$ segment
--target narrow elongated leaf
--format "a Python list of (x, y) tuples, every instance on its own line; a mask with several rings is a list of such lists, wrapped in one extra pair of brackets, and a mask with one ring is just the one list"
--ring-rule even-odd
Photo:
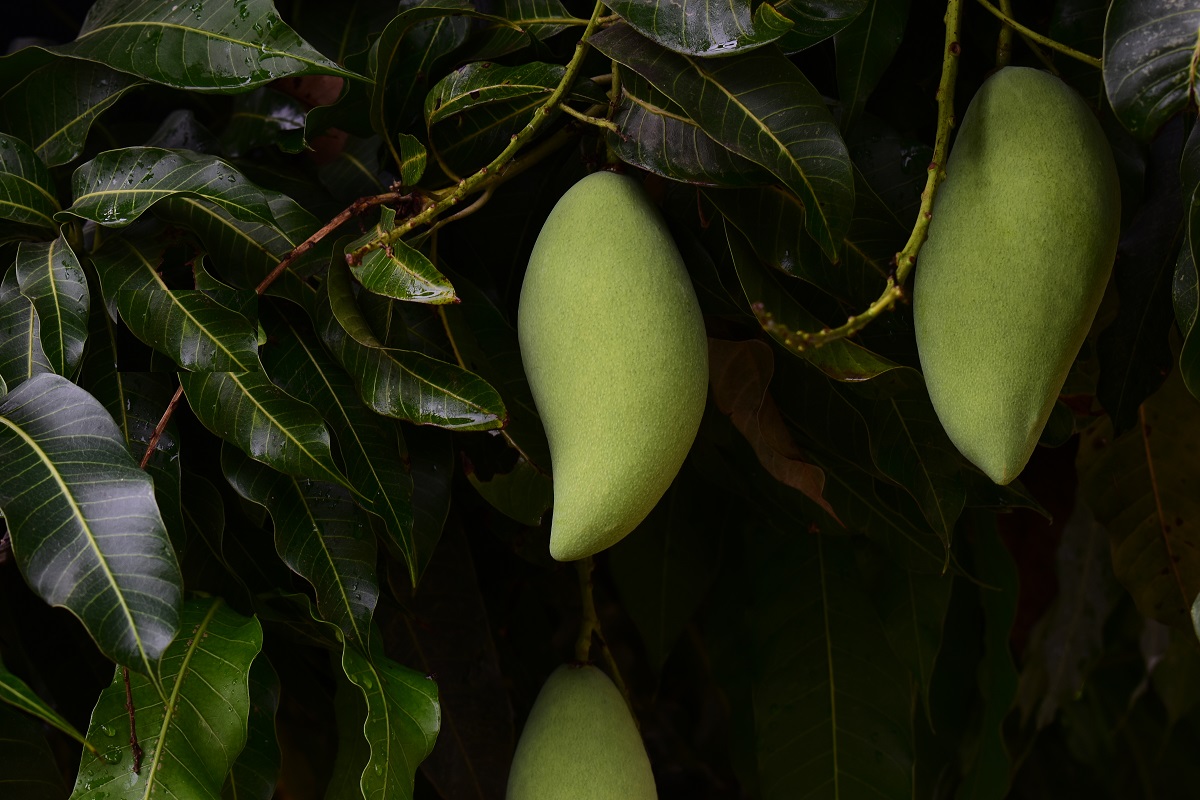
[[(366, 290), (376, 294), (401, 300), (434, 304), (452, 303), (457, 301), (453, 286), (426, 256), (403, 241), (396, 240), (387, 247), (372, 250), (357, 264), (351, 266), (350, 271)], [(346, 246), (346, 252), (350, 252), (369, 241), (374, 240), (394, 229), (395, 211), (389, 208), (382, 208), (380, 222), (368, 233)]]
[(249, 711), (246, 744), (234, 763), (221, 793), (222, 800), (270, 800), (275, 795), (280, 771), (281, 755), (275, 724), (275, 717), (279, 705), (280, 685), (279, 677), (265, 655), (259, 655), (251, 665), (249, 673)]
[(29, 225), (52, 230), (56, 228), (54, 217), (61, 207), (56, 197), (54, 184), (47, 167), (27, 143), (11, 135), (0, 133), (0, 218), (24, 225)]
[(168, 150), (152, 147), (131, 147), (102, 153), (76, 170), (72, 179), (74, 204), (64, 212), (108, 226), (120, 227), (131, 223), (159, 201), (180, 194), (198, 197), (217, 205), (239, 220), (269, 224), (274, 222), (267, 194), (248, 180), (234, 167), (214, 157), (183, 150)]
[(22, 294), (29, 298), (37, 312), (40, 326), (39, 334), (43, 349), (55, 372), (66, 377), (74, 376), (82, 359), (86, 340), (90, 300), (87, 279), (78, 259), (61, 232), (56, 239), (43, 243), (22, 243), (18, 248), (15, 270)]
[(182, 587), (179, 569), (155, 500), (151, 480), (132, 459), (120, 431), (98, 401), (68, 380), (49, 373), (32, 377), (0, 399), (0, 463), (6, 464), (6, 480), (0, 484), (0, 503), (12, 540), (13, 550), (27, 583), (49, 604), (63, 606), (79, 617), (103, 653), (118, 663), (152, 676), (152, 663), (164, 651), (178, 628)]
[(837, 34), (835, 40), (838, 87), (843, 107), (841, 126), (843, 130), (850, 130), (860, 115), (872, 91), (889, 66), (903, 38), (909, 11), (909, 0), (869, 0), (866, 7), (851, 24)]
[(310, 405), (287, 394), (271, 383), (264, 373), (180, 373), (179, 378), (190, 407), (205, 427), (236, 446), (252, 458), (287, 474), (346, 485), (331, 456), (329, 433), (316, 410)]
[[(531, 62), (510, 67), (484, 62), (472, 62), (452, 72), (436, 84), (426, 96), (424, 106), (426, 125), (430, 127), (477, 106), (531, 96), (547, 98), (561, 81), (565, 71), (564, 66), (539, 62)], [(609, 99), (597, 85), (589, 81), (582, 81), (571, 88), (568, 98), (593, 103), (604, 103)]]
[(458, 430), (485, 430), (503, 426), (506, 413), (504, 404), (496, 390), (472, 372), (413, 351), (366, 346), (348, 335), (331, 311), (327, 300), (319, 304), (318, 328), (322, 340), (354, 381), (361, 398), (374, 412), (421, 424), (431, 424)]
[(243, 90), (291, 75), (328, 74), (351, 78), (359, 77), (323, 57), (283, 22), (270, 0), (207, 0), (189, 3), (100, 2), (92, 6), (75, 41), (51, 49), (72, 58), (102, 62), (112, 68), (179, 89), (198, 91)]
[(1109, 530), (1114, 574), (1130, 593), (1142, 614), (1168, 625), (1189, 627), (1191, 605), (1200, 591), (1200, 493), (1194, 456), (1200, 446), (1200, 415), (1195, 414), (1195, 399), (1187, 392), (1178, 373), (1171, 374), (1161, 390), (1147, 400), (1141, 408), (1138, 427), (1115, 440), (1107, 420), (1084, 433), (1077, 460), (1084, 493), (1097, 519)]
[[(1, 659), (0, 661), (0, 701), (31, 715), (54, 727), (94, 752), (98, 752), (73, 725), (56, 712), (43, 700), (19, 677), (8, 671)], [(5, 781), (0, 778), (0, 785)]]
[(142, 84), (135, 78), (94, 62), (58, 58), (32, 72), (0, 97), (0, 127), (26, 141), (49, 167), (72, 162), (82, 151), (92, 125), (101, 114), (119, 100), (125, 93)]
[(337, 734), (337, 752), (332, 768), (332, 775), (323, 800), (363, 800), (363, 793), (360, 781), (370, 761), (371, 747), (363, 734), (367, 716), (367, 706), (362, 690), (343, 675), (339, 674), (334, 699)]
[(0, 784), (6, 797), (15, 800), (63, 800), (69, 792), (55, 761), (54, 755), (36, 723), (13, 709), (0, 705)]
[(276, 549), (285, 563), (314, 587), (318, 610), (323, 618), (337, 625), (349, 643), (364, 649), (379, 590), (375, 569), (376, 546), (362, 511), (355, 505), (348, 491), (340, 486), (288, 476), (250, 459), (232, 447), (222, 447), (222, 470), (237, 493), (268, 510), (274, 525)]
[(15, 270), (10, 269), (0, 283), (0, 379), (11, 389), (34, 375), (46, 372), (53, 372), (53, 368), (43, 348), (40, 332), (41, 324), (35, 308), (30, 300), (20, 292)]
[(596, 48), (643, 76), (680, 106), (709, 135), (733, 151), (767, 168), (804, 202), (806, 208), (805, 227), (831, 260), (837, 261), (841, 240), (849, 228), (854, 205), (853, 177), (847, 149), (819, 93), (793, 64), (773, 47), (729, 58), (704, 60), (669, 52), (652, 44), (626, 25), (616, 25), (594, 35), (590, 41)]
[(138, 774), (132, 771), (132, 756), (123, 736), (130, 729), (122, 671), (118, 668), (111, 683), (101, 694), (92, 715), (88, 738), (109, 744), (102, 756), (84, 755), (72, 796), (73, 800), (144, 800), (151, 797), (173, 800), (217, 800), (232, 765), (245, 744), (250, 703), (248, 678), (251, 666), (262, 647), (262, 629), (256, 618), (246, 618), (228, 608), (220, 598), (197, 598), (184, 604), (181, 634), (162, 655), (158, 668), (166, 697), (159, 695), (144, 676), (129, 675), (139, 742), (146, 755)]
[(783, 36), (792, 26), (792, 22), (768, 3), (762, 3), (752, 14), (749, 0), (736, 0), (732, 2), (703, 2), (692, 4), (661, 3), (656, 0), (615, 0), (609, 7), (640, 33), (666, 48), (683, 54), (701, 56), (726, 55), (759, 48)]
[(1150, 139), (1163, 123), (1185, 105), (1196, 86), (1195, 54), (1200, 44), (1200, 8), (1173, 0), (1113, 0), (1105, 25), (1103, 60), (1104, 85), (1111, 105), (1124, 126), (1140, 139)]
[(798, 52), (827, 39), (847, 27), (866, 7), (868, 0), (779, 0), (775, 4), (776, 10), (793, 22), (793, 27), (778, 42), (779, 47), (786, 53)]
[(758, 735), (758, 764), (764, 798), (842, 798), (847, 797), (910, 798), (913, 753), (909, 719), (911, 691), (907, 672), (886, 647), (879, 646), (885, 637), (855, 570), (851, 542), (827, 536), (790, 536), (782, 544), (775, 533), (771, 546), (761, 547), (755, 558), (754, 636), (761, 664), (754, 688), (755, 721)]
[(279, 343), (264, 349), (264, 358), (270, 378), (293, 396), (307, 397), (333, 429), (349, 480), (355, 486), (367, 509), (382, 519), (390, 542), (404, 556), (415, 584), (417, 558), (412, 534), (413, 518), (412, 503), (413, 481), (398, 439), (394, 436), (385, 422), (378, 419), (362, 404), (348, 375), (331, 357), (311, 332), (283, 318), (270, 321), (267, 328)]

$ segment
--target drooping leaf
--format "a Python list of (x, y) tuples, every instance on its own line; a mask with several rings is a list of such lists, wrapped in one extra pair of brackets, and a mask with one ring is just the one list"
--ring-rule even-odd
[(98, 117), (129, 91), (142, 83), (134, 77), (111, 69), (99, 63), (62, 58), (57, 58), (32, 72), (0, 97), (0, 127), (26, 141), (49, 167), (71, 162), (81, 154), (89, 132)]
[(0, 282), (0, 379), (11, 389), (36, 374), (54, 371), (42, 345), (40, 330), (41, 323), (32, 302), (20, 292), (15, 269), (10, 269)]
[(332, 774), (323, 800), (361, 800), (364, 796), (360, 783), (371, 757), (371, 747), (363, 733), (368, 714), (366, 702), (362, 690), (339, 673), (334, 701), (337, 733), (337, 751), (332, 767)]
[(86, 276), (73, 250), (61, 233), (56, 239), (43, 243), (22, 243), (18, 248), (15, 266), (16, 277), (23, 295), (29, 299), (37, 312), (42, 348), (55, 372), (66, 377), (72, 377), (80, 365), (87, 336), (90, 299)]
[(793, 27), (778, 42), (779, 47), (786, 53), (798, 52), (833, 36), (850, 24), (866, 7), (868, 0), (779, 0), (775, 5), (777, 11), (793, 22)]
[(100, 62), (116, 70), (179, 89), (195, 91), (218, 91), (243, 90), (292, 75), (327, 74), (351, 78), (360, 77), (335, 65), (305, 42), (281, 19), (270, 0), (205, 0), (201, 2), (157, 3), (101, 2), (92, 6), (75, 41), (51, 49), (55, 52), (74, 58)]
[(308, 404), (280, 390), (261, 372), (240, 373), (219, 372), (215, 373), (180, 373), (179, 378), (189, 405), (204, 426), (240, 449), (252, 458), (286, 474), (347, 485), (332, 458), (329, 433), (316, 410)]
[(7, 796), (17, 800), (64, 800), (68, 792), (52, 752), (37, 723), (8, 707), (0, 705), (0, 775), (4, 775), (0, 782)]
[(152, 796), (177, 800), (217, 800), (233, 763), (246, 743), (250, 699), (248, 685), (251, 666), (262, 646), (262, 629), (256, 618), (246, 618), (228, 608), (220, 598), (197, 598), (184, 604), (180, 635), (162, 655), (157, 668), (166, 694), (158, 694), (145, 676), (130, 674), (130, 688), (140, 744), (145, 755), (139, 774), (133, 772), (127, 737), (129, 723), (122, 669), (116, 669), (112, 683), (103, 690), (93, 712), (87, 736), (93, 741), (107, 743), (102, 755), (84, 754), (72, 798), (76, 800), (143, 800)]
[(179, 568), (155, 500), (151, 480), (130, 456), (123, 436), (101, 404), (80, 388), (60, 376), (48, 373), (32, 377), (0, 399), (0, 459), (10, 477), (0, 485), (0, 503), (24, 579), (48, 604), (64, 606), (80, 618), (104, 655), (147, 675), (154, 675), (152, 664), (172, 640), (178, 627), (182, 589)]
[(271, 800), (275, 795), (279, 776), (281, 756), (276, 730), (275, 720), (280, 698), (280, 679), (271, 664), (263, 654), (252, 662), (249, 673), (249, 710), (246, 743), (233, 765), (221, 793), (222, 800)]
[(903, 38), (909, 10), (909, 0), (868, 0), (866, 8), (845, 28), (835, 35), (835, 42), (839, 96), (843, 104), (841, 126), (843, 130), (851, 129), (860, 115), (872, 91), (889, 66)]
[[(98, 752), (95, 746), (86, 740), (82, 734), (30, 688), (27, 683), (7, 669), (0, 659), (0, 703), (7, 704), (39, 719), (62, 732), (93, 752)], [(6, 779), (0, 779), (0, 783), (7, 783)]]
[(54, 183), (46, 166), (28, 144), (17, 138), (0, 132), (0, 219), (44, 229), (55, 230), (54, 216), (61, 207), (56, 197)]
[(853, 176), (846, 147), (819, 93), (796, 67), (772, 47), (733, 57), (705, 60), (669, 52), (649, 42), (627, 25), (615, 25), (594, 35), (590, 41), (597, 49), (643, 76), (685, 110), (706, 133), (736, 153), (766, 167), (806, 204), (805, 227), (829, 257), (836, 262), (841, 240), (850, 225), (854, 202)]
[(227, 480), (240, 495), (267, 510), (273, 522), (277, 552), (285, 563), (314, 587), (318, 609), (323, 618), (337, 625), (348, 642), (363, 648), (379, 593), (375, 567), (376, 547), (362, 511), (355, 505), (349, 492), (340, 486), (285, 475), (253, 460), (231, 447), (225, 445), (222, 449), (222, 468)]
[[(371, 250), (359, 263), (350, 266), (350, 271), (366, 290), (376, 294), (401, 300), (434, 304), (454, 303), (457, 299), (453, 287), (447, 279), (424, 254), (401, 240), (396, 240), (387, 246)], [(346, 253), (352, 252), (368, 242), (379, 238), (395, 228), (395, 211), (386, 207), (381, 210), (381, 219), (372, 230), (346, 246)]]
[(609, 7), (640, 33), (666, 48), (685, 55), (704, 56), (728, 55), (755, 49), (778, 39), (791, 29), (793, 23), (768, 3), (762, 3), (752, 12), (750, 3), (743, 0), (735, 2), (703, 2), (692, 5), (661, 3), (656, 0), (615, 0)]
[(101, 153), (75, 170), (72, 180), (74, 203), (65, 212), (103, 225), (117, 227), (128, 225), (159, 201), (181, 194), (201, 198), (220, 207), (239, 220), (269, 224), (274, 222), (267, 194), (248, 180), (234, 167), (214, 157), (181, 150), (171, 151), (153, 147), (130, 147)]
[(1196, 399), (1187, 392), (1177, 373), (1171, 374), (1161, 390), (1147, 400), (1140, 409), (1137, 428), (1115, 438), (1107, 418), (1083, 434), (1077, 460), (1083, 492), (1098, 521), (1108, 529), (1111, 539), (1113, 571), (1144, 615), (1172, 626), (1189, 626), (1191, 605), (1200, 591), (1200, 488), (1195, 455), (1200, 445), (1200, 414), (1196, 413)]
[(419, 427), (405, 432), (413, 478), (413, 514), (414, 568), (418, 581), (433, 556), (442, 535), (451, 505), (455, 462), (453, 442), (449, 432), (430, 427)]

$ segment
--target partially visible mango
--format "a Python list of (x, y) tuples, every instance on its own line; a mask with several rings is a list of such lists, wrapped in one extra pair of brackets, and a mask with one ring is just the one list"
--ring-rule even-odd
[(1100, 304), (1115, 257), (1120, 219), (1120, 189), (1112, 154), (1098, 121), (1080, 96), (1053, 75), (1034, 69), (1008, 66), (985, 81), (969, 105), (946, 166), (946, 177), (935, 199), (927, 240), (918, 257), (913, 298), (917, 346), (929, 393), (942, 424), (957, 448), (997, 484), (1006, 484), (1018, 476), (1029, 459)]
[(568, 664), (559, 667), (546, 681), (535, 702), (516, 748), (507, 787), (507, 800), (657, 800), (655, 781), (640, 735), (623, 697), (608, 677), (595, 666)]
[(634, 179), (609, 172), (597, 172), (576, 183), (556, 204), (536, 241), (522, 287), (517, 321), (521, 355), (537, 409), (544, 424), (551, 453), (554, 493), (550, 552), (559, 561), (577, 560), (609, 547), (632, 531), (656, 505), (680, 469), (698, 430), (706, 399), (708, 377), (706, 335), (696, 296), (681, 257), (659, 213)]

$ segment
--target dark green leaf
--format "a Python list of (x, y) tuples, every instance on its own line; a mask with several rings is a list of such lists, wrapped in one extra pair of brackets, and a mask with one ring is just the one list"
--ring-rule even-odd
[(1185, 105), (1196, 86), (1195, 56), (1200, 28), (1200, 9), (1176, 0), (1114, 0), (1107, 17), (1104, 36), (1103, 72), (1105, 88), (1110, 102), (1122, 124), (1137, 137), (1144, 140), (1150, 139), (1163, 123)]
[(371, 757), (371, 747), (363, 735), (367, 714), (367, 706), (362, 690), (339, 673), (334, 701), (337, 726), (337, 754), (332, 766), (332, 775), (323, 800), (363, 800), (364, 796), (360, 783)]
[[(140, 462), (170, 403), (177, 386), (168, 374), (123, 372), (118, 375), (121, 385), (120, 398), (114, 398), (122, 404), (121, 415), (116, 417), (132, 453)], [(156, 499), (173, 546), (177, 554), (185, 553), (187, 537), (181, 510), (180, 436), (173, 418), (159, 432), (152, 456), (144, 467), (154, 482)]]
[(184, 604), (181, 634), (163, 654), (157, 668), (166, 694), (161, 696), (144, 676), (130, 674), (129, 679), (140, 744), (146, 755), (139, 774), (134, 774), (127, 742), (129, 723), (122, 670), (118, 668), (110, 685), (102, 692), (92, 715), (88, 733), (90, 740), (107, 743), (102, 755), (84, 754), (72, 799), (89, 800), (102, 797), (111, 800), (143, 800), (152, 796), (170, 798), (217, 798), (236, 757), (245, 744), (250, 701), (247, 676), (262, 645), (262, 629), (257, 619), (244, 617), (225, 606), (220, 598), (197, 598)]
[[(1097, 56), (1102, 52), (1106, 16), (1112, 0), (1060, 0), (1055, 4), (1048, 31), (1049, 37), (1082, 52)], [(1056, 59), (1056, 64), (1062, 75), (1063, 79), (1079, 91), (1093, 107), (1100, 107), (1104, 101), (1103, 73), (1090, 65), (1070, 58)]]
[(499, 15), (520, 29), (509, 33), (518, 33), (521, 29), (536, 40), (544, 40), (572, 25), (582, 25), (587, 21), (574, 17), (559, 0), (502, 0), (502, 9)]
[(51, 230), (58, 229), (53, 217), (61, 207), (56, 197), (54, 183), (46, 166), (28, 144), (12, 136), (0, 132), (0, 219)]
[(0, 97), (0, 127), (26, 141), (48, 166), (70, 163), (81, 154), (91, 126), (101, 114), (119, 100), (125, 93), (141, 84), (137, 79), (94, 62), (58, 58), (32, 72)]
[(196, 91), (218, 91), (243, 90), (292, 75), (327, 74), (358, 78), (318, 53), (282, 21), (270, 0), (204, 0), (196, 2), (162, 3), (101, 2), (92, 6), (75, 41), (51, 49), (69, 57), (101, 62), (117, 70), (180, 89)]
[(413, 531), (415, 571), (418, 581), (433, 556), (442, 535), (451, 504), (453, 481), (455, 477), (455, 457), (452, 439), (448, 432), (431, 427), (420, 427), (406, 431), (406, 436), (413, 478)]
[(533, 62), (510, 67), (484, 62), (472, 62), (453, 71), (431, 88), (424, 101), (424, 114), (426, 125), (430, 127), (477, 106), (531, 96), (546, 99), (559, 84), (565, 71), (561, 65)]
[(461, 430), (486, 430), (503, 426), (506, 415), (504, 404), (496, 390), (471, 372), (413, 351), (365, 346), (350, 336), (334, 316), (326, 299), (318, 307), (318, 330), (323, 341), (354, 381), (362, 400), (377, 413), (421, 424), (429, 424)]
[(656, 0), (614, 0), (609, 7), (640, 33), (666, 48), (683, 54), (701, 56), (727, 55), (755, 49), (776, 40), (790, 30), (792, 22), (769, 3), (763, 3), (751, 14), (751, 4), (746, 0), (731, 2), (702, 2), (697, 4), (661, 3)]
[[(351, 266), (350, 271), (367, 291), (395, 299), (434, 304), (453, 303), (456, 299), (453, 286), (424, 254), (400, 240), (396, 240), (386, 247), (373, 249), (356, 265)], [(346, 253), (351, 252), (369, 241), (377, 239), (395, 228), (395, 211), (385, 207), (381, 209), (381, 217), (376, 226), (357, 240), (346, 246)]]
[(10, 477), (0, 485), (0, 500), (18, 563), (27, 582), (47, 603), (64, 606), (81, 619), (102, 651), (114, 661), (153, 676), (152, 663), (168, 645), (178, 628), (182, 587), (178, 565), (155, 501), (151, 480), (130, 456), (123, 436), (99, 402), (66, 379), (47, 373), (30, 378), (0, 400), (0, 459)]
[(6, 797), (12, 800), (62, 800), (67, 797), (68, 791), (51, 750), (40, 730), (38, 724), (17, 712), (0, 705), (0, 773)]
[(267, 224), (274, 223), (267, 193), (249, 181), (234, 167), (216, 158), (187, 151), (175, 151), (146, 147), (132, 147), (104, 152), (74, 171), (72, 180), (74, 204), (64, 212), (108, 226), (120, 227), (131, 223), (158, 201), (183, 194), (204, 199), (218, 206), (239, 220)]
[(251, 665), (249, 675), (249, 709), (246, 744), (234, 763), (222, 791), (221, 800), (270, 800), (275, 794), (279, 776), (281, 756), (275, 725), (275, 719), (280, 697), (280, 679), (265, 655), (259, 655)]
[(793, 22), (793, 27), (777, 42), (785, 53), (798, 52), (837, 34), (854, 20), (866, 7), (868, 0), (780, 0), (775, 5), (777, 11)]
[(909, 0), (868, 0), (866, 8), (845, 28), (836, 35), (835, 42), (839, 96), (843, 106), (840, 122), (842, 130), (850, 130), (860, 115), (872, 91), (889, 66), (903, 38), (909, 11)]
[(430, 149), (440, 167), (454, 176), (468, 175), (489, 164), (502, 149), (510, 143), (512, 137), (527, 125), (531, 117), (544, 102), (544, 98), (537, 95), (527, 95), (511, 100), (499, 101), (474, 107), (455, 116), (453, 124), (442, 124), (430, 129)]
[(236, 446), (252, 458), (289, 475), (346, 484), (332, 458), (329, 433), (316, 410), (310, 405), (287, 394), (272, 384), (263, 372), (239, 373), (180, 373), (179, 378), (190, 407), (204, 426)]
[[(95, 747), (85, 739), (81, 733), (41, 698), (19, 677), (10, 672), (0, 659), (0, 703), (5, 703), (37, 718), (62, 732), (94, 752), (97, 752)], [(6, 777), (0, 783), (7, 783)]]
[(1200, 307), (1200, 281), (1198, 277), (1194, 253), (1200, 248), (1200, 225), (1194, 226), (1197, 234), (1193, 234), (1193, 224), (1189, 219), (1188, 242), (1181, 250), (1175, 272), (1172, 289), (1176, 317), (1184, 337), (1179, 358), (1179, 369), (1185, 384), (1194, 397), (1200, 400), (1200, 326), (1196, 323), (1200, 316), (1197, 312)]
[(10, 389), (36, 374), (54, 371), (42, 345), (40, 330), (41, 324), (32, 302), (20, 292), (15, 269), (11, 269), (5, 275), (0, 285), (0, 378)]
[(22, 294), (30, 300), (37, 313), (43, 350), (56, 373), (72, 378), (81, 363), (86, 340), (90, 300), (87, 279), (77, 257), (61, 233), (55, 240), (43, 243), (23, 243), (18, 247), (15, 270)]
[(227, 157), (236, 158), (261, 147), (276, 144), (288, 152), (298, 152), (304, 148), (303, 133), (306, 108), (300, 101), (289, 95), (264, 87), (252, 93), (240, 95), (235, 99), (228, 125), (221, 133), (220, 142), (222, 151)]
[(675, 54), (655, 46), (626, 25), (616, 25), (594, 35), (590, 42), (603, 53), (636, 71), (681, 106), (706, 133), (738, 154), (766, 167), (806, 204), (805, 227), (829, 257), (836, 261), (841, 241), (850, 225), (854, 204), (853, 176), (846, 147), (819, 93), (793, 64), (772, 47), (724, 59), (706, 60)]
[[(361, 197), (380, 194), (387, 190), (380, 176), (381, 167), (379, 154), (381, 142), (378, 136), (362, 137), (348, 136), (344, 146), (333, 160), (319, 166), (318, 173), (321, 184), (333, 195), (341, 201), (348, 204)], [(408, 140), (415, 142), (423, 158), (424, 148), (417, 140), (406, 134), (401, 134), (401, 151), (405, 149)], [(412, 177), (411, 173), (402, 173), (402, 183), (413, 186), (419, 178), (419, 173), (413, 181), (405, 179)]]

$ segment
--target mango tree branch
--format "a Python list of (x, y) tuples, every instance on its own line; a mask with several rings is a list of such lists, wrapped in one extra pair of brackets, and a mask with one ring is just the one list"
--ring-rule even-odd
[(398, 224), (392, 231), (368, 243), (347, 255), (348, 263), (356, 264), (370, 251), (384, 247), (401, 238), (418, 226), (428, 223), (472, 193), (482, 190), (495, 181), (519, 150), (537, 134), (563, 99), (579, 75), (588, 47), (587, 41), (598, 25), (604, 8), (603, 0), (598, 1), (559, 83), (543, 104), (535, 110), (532, 118), (521, 131), (513, 135), (508, 145), (489, 164), (459, 183), (454, 189), (420, 212)]
[[(1002, 22), (998, 38), (995, 60), (995, 69), (1001, 69), (1009, 65), (1011, 58), (1014, 28), (1006, 22)], [(1006, 17), (1011, 18), (1012, 14), (1011, 0), (1000, 0), (1000, 8)]]
[(1010, 26), (1018, 32), (1026, 39), (1061, 53), (1097, 69), (1102, 67), (1101, 59), (1088, 55), (1038, 33), (1017, 22), (1009, 15), (986, 0), (976, 0), (987, 10), (1003, 22), (1006, 26)]
[(771, 314), (758, 303), (753, 309), (764, 329), (781, 335), (787, 344), (801, 351), (849, 336), (861, 330), (905, 295), (903, 285), (914, 266), (917, 254), (927, 235), (935, 193), (945, 175), (944, 165), (948, 151), (951, 131), (955, 124), (953, 98), (961, 50), (959, 35), (963, 7), (962, 0), (948, 0), (945, 18), (946, 31), (942, 73), (937, 91), (938, 117), (935, 144), (932, 160), (927, 169), (927, 182), (922, 194), (916, 222), (905, 247), (894, 257), (894, 273), (888, 277), (885, 290), (865, 311), (848, 319), (843, 325), (815, 332), (789, 331), (774, 321)]

